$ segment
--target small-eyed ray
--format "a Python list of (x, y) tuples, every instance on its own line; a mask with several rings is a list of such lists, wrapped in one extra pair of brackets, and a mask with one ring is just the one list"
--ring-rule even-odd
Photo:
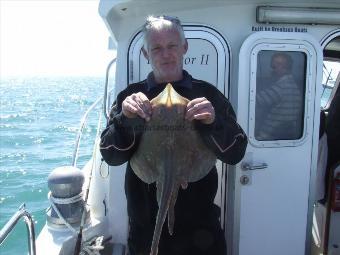
[(184, 190), (190, 182), (195, 182), (205, 177), (216, 162), (216, 157), (212, 151), (205, 146), (202, 139), (194, 127), (194, 123), (185, 119), (186, 107), (189, 101), (177, 93), (169, 82), (165, 88), (158, 96), (151, 100), (153, 111), (150, 121), (146, 123), (145, 130), (143, 134), (138, 148), (132, 157), (130, 161), (131, 166), (136, 175), (144, 182), (149, 184), (156, 181), (157, 193), (158, 210), (151, 248), (150, 255), (157, 255), (158, 251), (158, 245), (163, 225), (168, 214), (168, 226), (169, 232), (172, 236), (175, 218), (174, 209), (179, 189), (181, 186)]

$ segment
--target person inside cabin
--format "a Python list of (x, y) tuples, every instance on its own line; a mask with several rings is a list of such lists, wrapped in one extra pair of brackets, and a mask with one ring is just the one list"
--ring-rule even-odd
[(267, 83), (257, 85), (256, 104), (255, 138), (260, 141), (277, 140), (291, 140), (300, 138), (302, 134), (303, 116), (303, 102), (302, 89), (299, 88), (292, 74), (292, 70), (293, 62), (291, 56), (283, 52), (277, 52), (272, 55), (271, 60), (271, 77)]
[[(237, 122), (233, 108), (225, 96), (214, 86), (204, 81), (193, 78), (187, 71), (183, 70), (183, 57), (188, 49), (188, 43), (184, 36), (183, 28), (179, 19), (167, 16), (149, 16), (143, 28), (144, 42), (142, 52), (151, 65), (152, 71), (143, 81), (129, 85), (126, 89), (119, 93), (112, 107), (108, 124), (101, 136), (101, 155), (109, 165), (120, 165), (127, 162), (125, 181), (125, 189), (129, 222), (128, 250), (130, 255), (149, 254), (153, 235), (158, 207), (156, 197), (156, 183), (147, 184), (138, 178), (133, 171), (129, 162), (139, 143), (143, 132), (142, 126), (152, 117), (152, 111), (150, 101), (164, 89), (167, 83), (171, 83), (177, 92), (190, 100), (186, 110), (186, 117), (189, 121), (193, 121), (198, 132), (207, 146), (216, 154), (217, 158), (228, 164), (236, 164), (243, 158), (247, 144), (247, 136)], [(226, 255), (226, 243), (219, 219), (220, 210), (214, 203), (218, 185), (218, 173), (215, 165), (206, 176), (197, 182), (190, 183), (186, 189), (180, 189), (175, 206), (175, 219), (173, 236), (169, 234), (167, 224), (164, 224), (158, 250), (158, 255), (178, 255), (182, 254), (209, 255)]]

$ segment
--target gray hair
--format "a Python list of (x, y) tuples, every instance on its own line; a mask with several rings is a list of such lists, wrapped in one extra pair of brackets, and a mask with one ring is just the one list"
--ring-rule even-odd
[(185, 40), (186, 42), (185, 37), (183, 29), (180, 21), (177, 17), (167, 16), (166, 15), (156, 16), (150, 15), (152, 16), (148, 16), (144, 25), (142, 32), (143, 32), (144, 42), (144, 47), (146, 51), (147, 49), (148, 39), (147, 41), (148, 36), (151, 31), (171, 30), (175, 30), (178, 31), (182, 43), (184, 46)]

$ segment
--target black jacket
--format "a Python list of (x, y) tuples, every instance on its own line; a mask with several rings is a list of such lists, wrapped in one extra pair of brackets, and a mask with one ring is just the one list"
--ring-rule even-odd
[[(170, 237), (166, 224), (164, 224), (162, 235), (159, 246), (159, 255), (170, 254), (174, 255), (187, 254), (225, 254), (225, 244), (224, 235), (220, 227), (219, 218), (219, 210), (213, 202), (217, 191), (218, 179), (216, 167), (214, 166), (207, 176), (197, 182), (189, 184), (186, 190), (180, 189), (175, 207), (175, 216), (174, 235)], [(200, 97), (205, 97), (211, 102), (215, 110), (215, 121), (208, 125), (195, 120), (195, 125), (207, 146), (214, 151), (218, 159), (228, 164), (236, 164), (243, 158), (247, 143), (247, 138), (241, 127), (237, 124), (235, 114), (229, 102), (219, 90), (206, 82), (194, 79), (184, 70), (184, 80), (172, 83), (175, 90), (180, 94), (190, 100)], [(102, 132), (101, 141), (101, 152), (104, 159), (109, 165), (121, 165), (129, 160), (137, 148), (143, 131), (144, 120), (138, 117), (134, 119), (128, 119), (121, 112), (122, 101), (128, 96), (134, 93), (143, 92), (150, 100), (159, 94), (164, 88), (166, 84), (155, 84), (151, 73), (146, 80), (129, 86), (119, 94), (112, 108), (107, 128)], [(135, 175), (128, 161), (125, 182), (129, 220), (129, 244), (130, 254), (149, 254), (158, 207), (156, 199), (156, 189), (155, 184), (147, 184), (143, 182)]]

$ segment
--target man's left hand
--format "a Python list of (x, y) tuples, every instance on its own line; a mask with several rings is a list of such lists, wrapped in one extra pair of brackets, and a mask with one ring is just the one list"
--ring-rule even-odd
[(191, 121), (195, 119), (200, 121), (205, 124), (210, 124), (214, 122), (215, 118), (215, 112), (214, 108), (209, 100), (208, 100), (204, 97), (200, 97), (202, 98), (196, 98), (190, 101), (187, 106), (185, 118)]

